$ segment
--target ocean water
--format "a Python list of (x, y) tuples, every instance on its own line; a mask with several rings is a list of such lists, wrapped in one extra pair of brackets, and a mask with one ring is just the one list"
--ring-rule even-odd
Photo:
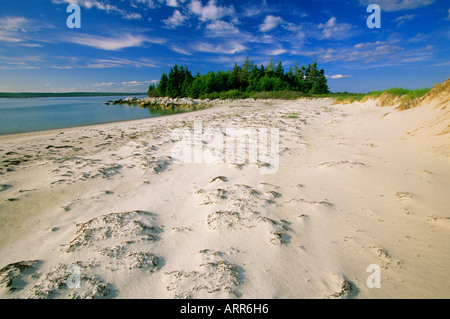
[(32, 132), (81, 126), (114, 122), (162, 116), (185, 112), (184, 110), (159, 110), (142, 108), (138, 105), (136, 106), (122, 105), (104, 105), (107, 101), (126, 97), (105, 96), (100, 97), (64, 97), (12, 99), (0, 98), (0, 135), (19, 133)]

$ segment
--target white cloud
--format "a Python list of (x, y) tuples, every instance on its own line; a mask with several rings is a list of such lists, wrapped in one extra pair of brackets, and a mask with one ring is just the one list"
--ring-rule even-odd
[(280, 49), (277, 49), (266, 51), (266, 55), (271, 56), (275, 56), (283, 54), (287, 52), (287, 50), (282, 48), (278, 48)]
[[(432, 4), (436, 0), (377, 0), (375, 3), (379, 5), (382, 11), (393, 12), (393, 11), (408, 10), (414, 9)], [(366, 6), (374, 2), (373, 0), (360, 0), (361, 4)]]
[(402, 65), (427, 61), (433, 61), (435, 51), (433, 47), (425, 46), (418, 46), (413, 49), (408, 48), (403, 45), (405, 41), (399, 42), (395, 39), (390, 41), (381, 41), (361, 43), (355, 45), (329, 48), (320, 48), (310, 49), (299, 52), (291, 52), (291, 54), (300, 54), (306, 56), (317, 57), (322, 62), (330, 62), (347, 63), (352, 69), (357, 68), (372, 68)]
[(219, 45), (215, 45), (208, 43), (202, 42), (195, 44), (193, 48), (197, 51), (202, 52), (214, 53), (233, 54), (243, 51), (247, 49), (245, 46), (240, 43), (233, 41)]
[(325, 24), (320, 24), (319, 23), (318, 28), (322, 30), (322, 35), (321, 37), (325, 39), (343, 39), (348, 37), (351, 36), (350, 32), (351, 28), (352, 28), (350, 24), (344, 23), (337, 23), (337, 21), (335, 17), (331, 17)]
[(192, 0), (190, 4), (189, 3), (189, 8), (191, 12), (195, 14), (200, 15), (202, 14), (202, 4), (200, 0)]
[(6, 42), (10, 44), (14, 44), (23, 46), (34, 47), (38, 47), (42, 45), (35, 43), (36, 41), (41, 42), (46, 42), (42, 40), (40, 41), (38, 40), (39, 36), (36, 36), (37, 32), (43, 29), (50, 29), (53, 27), (45, 22), (31, 20), (21, 16), (5, 16), (0, 18), (0, 42)]
[(329, 79), (335, 80), (336, 79), (340, 79), (352, 77), (352, 75), (348, 75), (336, 74), (338, 75), (325, 76)]
[(167, 0), (166, 2), (167, 6), (173, 7), (177, 7), (178, 5), (178, 4), (177, 0)]
[(148, 8), (153, 9), (156, 7), (156, 4), (154, 0), (132, 0), (130, 4), (130, 5), (135, 6), (134, 3), (143, 4), (148, 7)]
[(52, 0), (52, 3), (59, 4), (63, 3), (72, 4), (76, 4), (80, 6), (84, 7), (87, 9), (95, 8), (99, 10), (103, 10), (109, 12), (116, 11), (120, 12), (121, 10), (115, 6), (103, 1), (93, 0)]
[(17, 43), (22, 42), (23, 40), (23, 39), (14, 35), (9, 32), (5, 32), (5, 31), (0, 29), (0, 42)]
[(169, 48), (173, 51), (178, 53), (184, 55), (190, 56), (191, 54), (191, 52), (190, 52), (184, 48), (182, 48), (176, 45), (171, 45)]
[(142, 19), (142, 15), (138, 13), (128, 13), (124, 15), (123, 18), (127, 20), (140, 20)]
[(156, 67), (154, 61), (144, 58), (134, 60), (115, 58), (111, 58), (109, 59), (97, 59), (91, 60), (85, 65), (78, 65), (79, 68), (99, 69), (110, 68), (127, 68), (134, 67), (132, 68), (152, 67)]
[(205, 28), (210, 36), (226, 37), (232, 35), (238, 34), (239, 32), (238, 28), (237, 28), (231, 23), (220, 20), (218, 20), (208, 24)]
[(125, 48), (134, 47), (140, 47), (148, 43), (157, 43), (161, 44), (166, 41), (163, 39), (153, 38), (149, 38), (142, 35), (128, 34), (119, 34), (110, 37), (106, 37), (95, 35), (81, 35), (74, 37), (68, 39), (69, 42), (104, 50), (120, 50)]
[(137, 92), (142, 91), (140, 92), (146, 91), (150, 83), (156, 83), (159, 81), (157, 80), (153, 80), (149, 81), (135, 81), (113, 82), (99, 82), (88, 85), (92, 88), (103, 90), (105, 89), (109, 90), (120, 91), (130, 91)]
[(167, 19), (163, 20), (162, 20), (166, 26), (168, 28), (173, 29), (179, 26), (183, 25), (187, 18), (187, 17), (182, 14), (179, 10), (175, 10), (172, 16)]
[(400, 26), (406, 22), (406, 21), (410, 21), (414, 19), (417, 15), (411, 14), (405, 14), (407, 15), (400, 16), (394, 19), (397, 23), (398, 26)]
[(209, 21), (215, 21), (227, 16), (235, 16), (235, 11), (233, 5), (227, 7), (221, 6), (217, 6), (215, 0), (209, 0), (208, 4), (205, 7), (200, 0), (191, 0), (191, 1), (188, 7), (191, 12), (199, 17), (200, 20), (204, 22)]
[[(125, 19), (129, 20), (136, 19), (140, 20), (143, 17), (138, 13), (127, 12), (127, 11), (119, 8), (115, 5), (111, 4), (107, 1), (91, 0), (50, 0), (55, 4), (60, 4), (64, 3), (71, 4), (76, 4), (87, 9), (95, 8), (99, 10), (105, 11), (107, 13), (116, 13), (120, 15)], [(141, 0), (135, 0), (138, 2), (144, 2)]]
[(100, 83), (95, 83), (91, 85), (94, 87), (102, 87), (115, 85), (118, 83), (112, 82), (104, 82)]
[(21, 31), (26, 32), (26, 27), (29, 25), (29, 21), (24, 17), (13, 17), (7, 16), (0, 19), (0, 30), (13, 31)]
[(264, 22), (259, 26), (259, 30), (262, 32), (267, 32), (272, 30), (276, 28), (281, 24), (284, 23), (284, 19), (283, 19), (280, 17), (275, 16), (271, 15), (267, 15), (269, 16), (266, 16)]

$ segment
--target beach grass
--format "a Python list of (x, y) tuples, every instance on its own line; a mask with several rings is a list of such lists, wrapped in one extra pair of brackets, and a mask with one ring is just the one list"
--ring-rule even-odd
[(412, 99), (419, 98), (423, 96), (431, 90), (431, 88), (424, 88), (416, 89), (410, 90), (412, 89), (398, 88), (390, 88), (390, 89), (378, 91), (373, 91), (368, 93), (367, 95), (375, 97), (379, 97), (380, 96), (384, 93), (392, 95), (392, 96), (401, 97), (405, 99)]
[(214, 92), (201, 95), (199, 99), (211, 99), (209, 100), (219, 99), (223, 100), (230, 99), (241, 99), (252, 98), (257, 100), (262, 99), (294, 100), (301, 98), (331, 98), (335, 99), (335, 103), (348, 102), (348, 103), (361, 101), (365, 98), (378, 98), (384, 94), (394, 98), (399, 98), (403, 101), (413, 100), (421, 97), (430, 91), (431, 88), (410, 89), (400, 88), (391, 88), (385, 90), (373, 91), (366, 93), (358, 93), (342, 92), (319, 94), (312, 94), (289, 90), (254, 92), (243, 92), (238, 90), (234, 90), (223, 92)]

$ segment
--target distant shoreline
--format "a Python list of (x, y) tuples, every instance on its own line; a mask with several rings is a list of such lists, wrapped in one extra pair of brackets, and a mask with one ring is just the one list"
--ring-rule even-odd
[(55, 93), (47, 93), (35, 92), (37, 93), (29, 92), (12, 93), (4, 92), (0, 92), (0, 98), (29, 98), (52, 97), (85, 97), (108, 96), (125, 96), (134, 95), (132, 96), (139, 95), (147, 95), (147, 93), (125, 93), (103, 92), (77, 92)]

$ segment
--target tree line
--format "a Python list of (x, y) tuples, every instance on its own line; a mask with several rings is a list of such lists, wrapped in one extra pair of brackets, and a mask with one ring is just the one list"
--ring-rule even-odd
[(170, 70), (169, 74), (163, 73), (158, 84), (151, 84), (147, 95), (155, 97), (169, 97), (173, 98), (180, 97), (200, 98), (214, 93), (229, 92), (244, 92), (248, 93), (252, 92), (289, 91), (296, 91), (308, 94), (320, 94), (329, 93), (327, 82), (323, 69), (317, 69), (317, 62), (304, 66), (299, 67), (298, 63), (286, 73), (281, 61), (276, 66), (272, 58), (267, 66), (263, 65), (259, 66), (252, 62), (250, 62), (248, 56), (242, 66), (235, 63), (233, 69), (225, 71), (221, 70), (217, 72), (210, 71), (204, 75), (200, 75), (199, 72), (195, 75), (186, 67), (175, 64)]

